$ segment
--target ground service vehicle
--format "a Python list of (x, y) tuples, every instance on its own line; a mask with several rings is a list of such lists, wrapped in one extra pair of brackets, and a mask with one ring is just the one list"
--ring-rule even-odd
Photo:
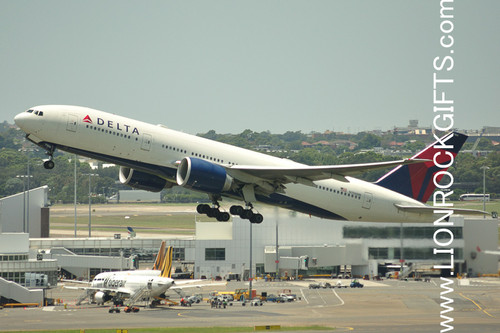
[(350, 287), (353, 288), (363, 288), (364, 285), (359, 282), (360, 281), (355, 280), (351, 282)]

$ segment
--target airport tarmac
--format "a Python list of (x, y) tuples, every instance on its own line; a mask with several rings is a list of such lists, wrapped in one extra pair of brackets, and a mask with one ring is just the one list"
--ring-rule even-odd
[[(440, 326), (440, 291), (440, 279), (432, 279), (431, 282), (401, 281), (390, 280), (380, 281), (360, 281), (365, 284), (364, 288), (309, 289), (308, 284), (314, 281), (267, 282), (261, 280), (253, 282), (258, 294), (264, 291), (275, 294), (284, 289), (289, 289), (298, 296), (298, 301), (282, 304), (266, 303), (262, 306), (243, 306), (237, 302), (225, 309), (212, 309), (208, 303), (204, 302), (189, 307), (171, 306), (162, 306), (155, 308), (143, 308), (137, 313), (108, 313), (108, 306), (100, 306), (84, 304), (75, 307), (74, 303), (79, 291), (64, 289), (60, 286), (47, 293), (47, 297), (62, 298), (67, 306), (55, 306), (39, 308), (5, 308), (0, 311), (0, 330), (41, 330), (102, 328), (125, 329), (141, 327), (184, 327), (281, 325), (283, 329), (289, 326), (304, 326), (319, 325), (333, 328), (338, 332), (348, 331), (359, 332), (438, 332), (444, 328)], [(469, 286), (459, 285), (457, 279), (452, 287), (454, 291), (446, 296), (453, 298), (452, 311), (446, 314), (454, 320), (451, 324), (454, 328), (451, 332), (500, 332), (500, 280), (496, 278), (469, 279)], [(232, 290), (248, 286), (246, 282), (229, 282), (226, 286), (206, 287), (193, 291), (206, 297), (211, 290)], [(180, 297), (173, 292), (170, 294), (174, 300)], [(337, 280), (324, 280), (334, 284)], [(342, 280), (345, 285), (351, 280)]]

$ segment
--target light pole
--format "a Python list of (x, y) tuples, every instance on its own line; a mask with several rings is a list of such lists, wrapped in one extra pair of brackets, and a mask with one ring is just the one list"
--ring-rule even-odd
[[(485, 180), (486, 170), (491, 169), (487, 166), (482, 166), (481, 168), (483, 171), (483, 211), (486, 211), (486, 197), (485, 184)], [(486, 218), (486, 216), (484, 213), (483, 218)]]
[(77, 156), (75, 153), (74, 158), (74, 236), (76, 239), (77, 235)]
[(29, 177), (26, 175), (16, 175), (16, 178), (22, 178), (23, 180), (23, 232), (26, 232), (26, 191), (25, 178)]
[(88, 236), (90, 239), (91, 235), (91, 177), (94, 176), (100, 176), (97, 174), (90, 173), (88, 174), (83, 174), (89, 176), (89, 192), (88, 196), (89, 200), (89, 217), (88, 232)]
[(250, 251), (249, 275), (249, 299), (251, 302), (252, 298), (252, 228), (253, 224), (254, 223), (250, 222), (250, 233), (249, 237), (250, 243)]
[(279, 278), (279, 249), (278, 236), (279, 238), (278, 218), (276, 218), (276, 248), (275, 246), (276, 256), (275, 260), (276, 268), (276, 280), (280, 279)]
[(400, 223), (400, 276), (400, 280), (402, 278), (404, 269), (404, 262), (403, 237), (403, 223)]
[[(24, 231), (29, 234), (29, 225), (30, 221), (29, 220), (30, 204), (29, 200), (30, 196), (30, 178), (33, 176), (30, 176), (30, 152), (37, 151), (39, 150), (35, 148), (22, 148), (17, 151), (27, 152), (27, 175), (24, 176), (27, 177), (27, 194), (26, 196), (26, 191), (24, 191), (25, 195), (25, 205), (24, 203), (26, 214), (25, 212), (26, 220), (26, 229), (23, 228), (23, 232)], [(24, 218), (24, 212), (23, 214), (23, 220)], [(23, 182), (23, 187), (24, 185), (24, 180)]]

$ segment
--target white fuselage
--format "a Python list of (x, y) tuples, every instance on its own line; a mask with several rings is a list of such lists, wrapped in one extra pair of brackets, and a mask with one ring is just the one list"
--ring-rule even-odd
[(174, 283), (173, 279), (159, 276), (160, 271), (121, 271), (117, 272), (107, 272), (98, 274), (91, 282), (91, 288), (109, 293), (110, 292), (132, 295), (144, 289), (148, 291), (148, 296), (153, 297), (159, 296), (167, 291)]
[[(36, 143), (50, 143), (60, 149), (134, 168), (141, 168), (147, 171), (158, 167), (156, 174), (172, 183), (176, 183), (175, 176), (177, 162), (186, 157), (194, 157), (228, 167), (235, 165), (274, 166), (278, 167), (297, 166), (301, 164), (285, 159), (279, 158), (172, 130), (160, 125), (154, 125), (89, 108), (70, 106), (39, 106), (32, 109), (44, 112), (41, 116), (25, 112), (16, 116), (16, 123), (28, 134), (28, 138)], [(326, 218), (356, 221), (391, 222), (427, 222), (432, 221), (429, 216), (400, 211), (394, 204), (418, 206), (424, 205), (411, 198), (371, 183), (347, 176), (345, 181), (330, 179), (315, 181), (313, 186), (296, 183), (287, 183), (283, 193), (277, 193), (268, 197), (263, 196), (256, 199), (265, 203), (279, 206)]]

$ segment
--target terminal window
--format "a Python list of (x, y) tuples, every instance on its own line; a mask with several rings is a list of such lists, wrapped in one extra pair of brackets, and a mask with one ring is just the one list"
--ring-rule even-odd
[(205, 260), (208, 261), (224, 261), (225, 259), (225, 248), (206, 248), (205, 251)]
[[(449, 259), (449, 254), (442, 253), (434, 254), (432, 248), (424, 247), (403, 247), (403, 258), (409, 260), (444, 260)], [(375, 259), (394, 260), (401, 259), (401, 249), (398, 247), (371, 247), (368, 249), (369, 253), (369, 259)], [(463, 248), (454, 248), (454, 258), (457, 260), (463, 260)]]
[[(343, 238), (363, 238), (386, 239), (400, 239), (401, 227), (370, 227), (348, 226), (343, 226)], [(403, 239), (433, 239), (434, 232), (440, 228), (434, 227), (410, 227), (403, 227)], [(450, 227), (449, 229), (453, 234), (455, 239), (463, 239), (463, 231), (462, 227)], [(444, 239), (449, 236), (444, 233), (437, 234), (437, 239)]]
[(185, 248), (173, 248), (173, 260), (176, 261), (185, 261)]

